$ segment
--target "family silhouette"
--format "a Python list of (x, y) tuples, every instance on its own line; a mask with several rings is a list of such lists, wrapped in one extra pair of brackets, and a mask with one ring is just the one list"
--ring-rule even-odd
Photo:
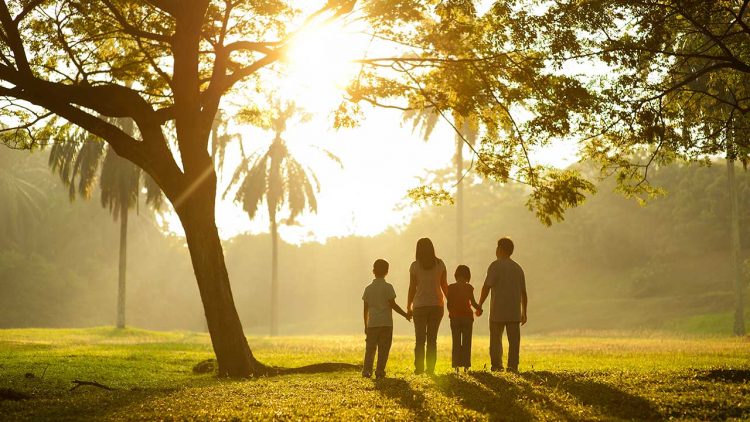
[(385, 370), (392, 341), (393, 329), (392, 311), (415, 323), (414, 374), (434, 374), (437, 357), (437, 336), (447, 302), (452, 338), (452, 366), (456, 372), (463, 368), (466, 372), (471, 366), (471, 350), (474, 316), (483, 316), (483, 304), (490, 297), (489, 323), (490, 327), (490, 349), (491, 371), (503, 371), (502, 334), (507, 332), (509, 346), (507, 368), (509, 372), (518, 372), (520, 348), (520, 326), (527, 322), (527, 297), (525, 277), (522, 267), (511, 258), (514, 251), (514, 242), (505, 236), (497, 241), (496, 258), (488, 267), (479, 300), (475, 300), (470, 268), (465, 265), (458, 265), (454, 273), (455, 282), (449, 285), (447, 279), (447, 270), (443, 261), (436, 256), (434, 245), (429, 238), (420, 238), (416, 245), (415, 259), (409, 267), (410, 278), (406, 311), (395, 302), (396, 294), (392, 285), (385, 280), (389, 270), (389, 263), (383, 259), (377, 259), (373, 265), (374, 280), (366, 287), (363, 295), (366, 342), (364, 363), (362, 376), (369, 378), (373, 376), (373, 367), (377, 353), (376, 378), (385, 378)]

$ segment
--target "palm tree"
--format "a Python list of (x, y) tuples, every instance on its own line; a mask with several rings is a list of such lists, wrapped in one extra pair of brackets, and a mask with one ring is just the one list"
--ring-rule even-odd
[[(457, 264), (461, 264), (463, 260), (464, 216), (464, 193), (463, 178), (465, 177), (463, 151), (466, 142), (471, 145), (475, 145), (478, 129), (478, 120), (474, 117), (464, 117), (454, 112), (453, 123), (455, 133), (456, 151), (454, 156), (456, 187), (455, 201), (456, 207), (456, 258)], [(421, 109), (417, 111), (410, 110), (404, 113), (405, 120), (413, 120), (413, 129), (421, 128), (423, 140), (427, 141), (432, 133), (440, 117), (439, 113), (429, 109)]]
[(459, 132), (455, 134), (456, 144), (455, 163), (456, 167), (455, 171), (456, 185), (456, 256), (458, 265), (463, 262), (464, 217), (464, 187), (463, 180), (465, 176), (463, 165), (464, 165), (463, 151), (465, 141), (474, 146), (477, 136), (477, 123), (475, 119), (458, 117), (454, 117), (454, 124)]
[[(116, 328), (125, 328), (126, 318), (125, 308), (126, 300), (127, 245), (128, 213), (130, 209), (137, 207), (142, 184), (146, 191), (146, 201), (156, 209), (160, 208), (162, 196), (159, 188), (152, 179), (129, 161), (122, 158), (110, 147), (90, 135), (80, 132), (73, 132), (71, 137), (57, 140), (53, 143), (49, 158), (49, 166), (69, 188), (69, 194), (71, 202), (77, 195), (89, 200), (97, 180), (97, 172), (101, 194), (101, 205), (109, 210), (115, 220), (120, 222), (120, 232)], [(132, 120), (123, 120), (118, 123), (126, 133), (135, 134), (135, 129)]]
[[(730, 257), (729, 262), (735, 289), (735, 307), (733, 329), (734, 334), (738, 336), (744, 336), (746, 332), (744, 317), (745, 287), (745, 280), (742, 273), (740, 227), (739, 217), (740, 213), (737, 182), (735, 172), (736, 161), (740, 161), (746, 170), (750, 162), (750, 154), (743, 139), (738, 138), (744, 132), (741, 128), (747, 127), (748, 119), (741, 115), (735, 116), (734, 110), (725, 105), (732, 103), (734, 94), (728, 91), (717, 94), (724, 103), (710, 107), (706, 111), (699, 109), (698, 111), (707, 114), (707, 120), (715, 122), (708, 125), (708, 130), (716, 131), (723, 130), (724, 134), (730, 217)], [(710, 92), (709, 81), (705, 76), (691, 81), (689, 86), (699, 92)], [(698, 42), (705, 42), (704, 36), (699, 36)], [(688, 71), (696, 71), (687, 66)]]
[[(224, 197), (236, 187), (234, 201), (242, 206), (250, 219), (254, 219), (261, 203), (264, 199), (268, 211), (272, 244), (271, 287), (271, 322), (270, 333), (273, 337), (278, 334), (278, 240), (279, 213), (286, 207), (288, 214), (287, 223), (293, 223), (296, 217), (306, 211), (317, 213), (316, 195), (320, 190), (319, 181), (311, 169), (300, 162), (289, 149), (282, 136), (291, 117), (298, 116), (302, 122), (310, 117), (292, 103), (282, 105), (275, 103), (273, 114), (262, 122), (255, 121), (260, 127), (272, 131), (275, 135), (270, 145), (247, 156), (243, 153), (243, 158), (234, 173), (229, 185), (224, 193)], [(340, 159), (327, 150), (315, 148), (316, 151), (322, 153), (341, 166)]]

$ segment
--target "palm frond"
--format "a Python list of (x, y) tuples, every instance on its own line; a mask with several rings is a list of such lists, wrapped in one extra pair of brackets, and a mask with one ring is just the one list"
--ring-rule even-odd
[(146, 192), (146, 203), (151, 206), (152, 206), (155, 211), (160, 211), (164, 203), (164, 196), (162, 193), (161, 189), (154, 179), (148, 174), (142, 171), (143, 179), (143, 184), (145, 188)]
[(284, 163), (289, 157), (289, 152), (283, 140), (278, 135), (272, 143), (268, 151), (269, 158), (268, 175), (268, 182), (266, 196), (267, 203), (269, 211), (272, 214), (280, 210), (284, 202), (284, 193), (287, 186), (286, 175), (284, 171)]
[(286, 193), (288, 206), (290, 212), (289, 221), (293, 222), (298, 215), (304, 211), (307, 205), (307, 200), (303, 186), (305, 182), (306, 176), (299, 163), (292, 159), (286, 161), (287, 185)]
[(242, 182), (235, 196), (235, 202), (242, 204), (243, 209), (248, 215), (250, 219), (254, 218), (265, 194), (267, 190), (267, 173), (265, 163), (267, 161), (261, 158), (256, 163), (247, 173)]
[(329, 159), (335, 163), (338, 164), (339, 168), (343, 169), (344, 167), (342, 160), (336, 155), (331, 152), (331, 151), (316, 145), (311, 145), (311, 147), (324, 155)]
[[(308, 210), (313, 213), (317, 213), (317, 200), (316, 195), (319, 191), (319, 183), (314, 173), (307, 171), (302, 164), (295, 160), (290, 160), (290, 166), (293, 170), (292, 172), (295, 176), (292, 180), (294, 185), (296, 185), (300, 190), (305, 200), (302, 204), (296, 211), (300, 213)], [(295, 211), (290, 204), (290, 209), (293, 213)], [(314, 180), (315, 185), (312, 184)]]
[(226, 156), (226, 151), (231, 142), (240, 138), (238, 134), (234, 133), (229, 133), (228, 127), (229, 127), (227, 119), (223, 112), (219, 110), (212, 124), (211, 137), (211, 155), (213, 160), (216, 165), (217, 173), (222, 175)]
[(403, 113), (404, 121), (412, 121), (412, 132), (419, 132), (423, 140), (427, 141), (430, 137), (440, 118), (440, 114), (431, 109), (422, 109), (418, 110), (409, 110)]
[(71, 175), (71, 186), (72, 188), (74, 178), (78, 175), (78, 194), (87, 199), (90, 198), (97, 178), (97, 172), (99, 168), (104, 150), (104, 142), (92, 137), (86, 137), (82, 144)]
[(140, 189), (140, 176), (141, 170), (129, 161), (121, 157), (111, 148), (107, 148), (101, 171), (101, 202), (102, 206), (108, 208), (116, 220), (118, 218), (123, 207), (127, 209), (134, 207), (136, 205)]
[(96, 174), (101, 162), (104, 148), (104, 143), (80, 131), (66, 132), (66, 137), (55, 140), (51, 148), (48, 162), (51, 170), (59, 176), (64, 185), (68, 187), (70, 201), (75, 199), (76, 193), (87, 199), (91, 196), (92, 190), (97, 178)]

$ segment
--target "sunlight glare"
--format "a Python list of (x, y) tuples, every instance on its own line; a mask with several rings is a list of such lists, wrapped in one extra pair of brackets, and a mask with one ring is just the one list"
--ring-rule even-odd
[(356, 76), (361, 67), (354, 60), (362, 57), (367, 47), (367, 41), (349, 25), (345, 25), (338, 21), (329, 24), (313, 26), (301, 31), (292, 42), (283, 62), (287, 65), (284, 71), (280, 90), (283, 97), (295, 100), (300, 105), (313, 112), (330, 111), (338, 105), (347, 86)]

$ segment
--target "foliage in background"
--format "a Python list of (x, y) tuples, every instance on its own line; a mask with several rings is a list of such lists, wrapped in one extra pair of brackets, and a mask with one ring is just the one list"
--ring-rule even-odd
[[(500, 236), (509, 235), (518, 243), (516, 256), (528, 273), (531, 305), (528, 332), (576, 329), (681, 328), (693, 325), (688, 319), (723, 315), (731, 308), (732, 297), (728, 259), (729, 210), (724, 168), (720, 164), (710, 167), (672, 166), (657, 170), (654, 180), (664, 186), (670, 194), (643, 207), (614, 193), (614, 182), (598, 185), (599, 192), (585, 207), (572, 211), (564, 223), (546, 229), (525, 209), (526, 189), (511, 185), (500, 188), (474, 184), (467, 187), (466, 222), (464, 263), (471, 267), (475, 289), (482, 283), (487, 264), (493, 260), (495, 243)], [(109, 324), (114, 310), (116, 248), (101, 246), (116, 244), (118, 229), (97, 204), (81, 200), (69, 205), (66, 193), (49, 173), (44, 170), (28, 181), (43, 187), (42, 219), (24, 224), (25, 244), (5, 244), (0, 264), (0, 327), (31, 326), (84, 326)], [(361, 326), (361, 295), (375, 258), (385, 258), (392, 264), (389, 278), (400, 297), (405, 297), (408, 286), (408, 266), (413, 259), (415, 240), (428, 235), (435, 241), (437, 252), (451, 269), (457, 265), (452, 256), (455, 232), (452, 223), (454, 210), (451, 206), (427, 207), (406, 226), (374, 237), (351, 237), (295, 246), (280, 242), (280, 254), (293, 265), (280, 267), (282, 309), (279, 324), (289, 334), (351, 333)], [(133, 326), (157, 329), (205, 330), (197, 288), (190, 282), (193, 276), (183, 239), (163, 235), (150, 213), (143, 209), (130, 235), (141, 246), (130, 253), (144, 265), (131, 268), (129, 312)], [(251, 273), (256, 280), (270, 280), (268, 235), (240, 236), (224, 242), (230, 274), (237, 278), (232, 287), (247, 333), (266, 335), (270, 324), (269, 285), (243, 281)], [(744, 214), (741, 221), (743, 250), (750, 250), (750, 217)], [(740, 177), (741, 206), (750, 208), (750, 182)], [(46, 158), (41, 153), (30, 157), (29, 167), (46, 165)], [(11, 161), (23, 153), (0, 149), (0, 156)], [(407, 323), (396, 325), (396, 333), (409, 334)], [(475, 326), (478, 333), (487, 329), (481, 319)], [(594, 168), (580, 168), (583, 174), (596, 173)], [(153, 297), (170, 298), (156, 302)]]

